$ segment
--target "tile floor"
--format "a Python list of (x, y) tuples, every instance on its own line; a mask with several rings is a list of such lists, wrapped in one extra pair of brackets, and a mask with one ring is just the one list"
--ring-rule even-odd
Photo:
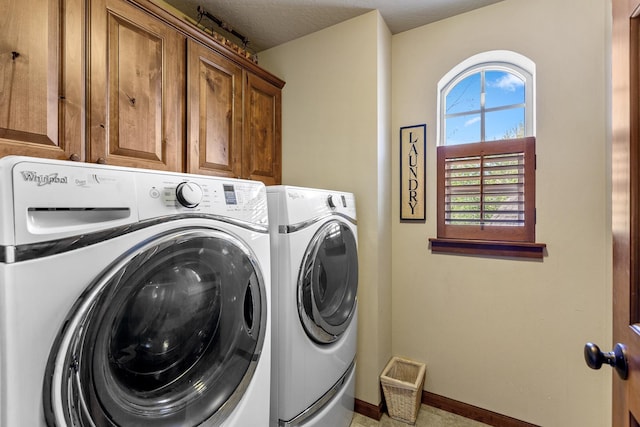
[[(486, 424), (472, 420), (444, 411), (425, 405), (421, 405), (415, 426), (416, 427), (487, 427)], [(356, 413), (352, 419), (351, 427), (407, 427), (409, 424), (389, 418), (385, 413), (379, 422)]]

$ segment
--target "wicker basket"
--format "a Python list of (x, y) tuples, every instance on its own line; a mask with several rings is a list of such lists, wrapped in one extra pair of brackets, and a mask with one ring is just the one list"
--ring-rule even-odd
[(380, 377), (381, 383), (389, 414), (391, 418), (411, 424), (415, 424), (420, 406), (425, 375), (426, 368), (425, 364), (398, 357), (393, 357), (384, 369)]

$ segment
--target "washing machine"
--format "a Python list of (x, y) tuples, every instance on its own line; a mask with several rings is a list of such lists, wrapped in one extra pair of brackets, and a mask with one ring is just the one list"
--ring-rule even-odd
[(269, 409), (271, 340), (270, 331), (270, 257), (266, 189), (258, 182), (9, 156), (0, 161), (0, 425), (4, 427), (137, 426), (213, 426), (240, 427), (268, 425)]
[(272, 275), (273, 317), (271, 427), (303, 426), (308, 427), (348, 427), (353, 416), (357, 335), (357, 297), (358, 275), (357, 232), (355, 197), (352, 193), (288, 186), (269, 186), (267, 190), (272, 253)]

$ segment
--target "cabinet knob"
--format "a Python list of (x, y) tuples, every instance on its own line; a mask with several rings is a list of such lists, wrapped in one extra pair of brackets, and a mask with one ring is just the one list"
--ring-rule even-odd
[(69, 160), (74, 161), (80, 161), (80, 156), (78, 154), (74, 153), (69, 157)]
[(107, 163), (105, 158), (101, 157), (99, 157), (96, 162), (96, 163), (101, 164), (105, 164)]

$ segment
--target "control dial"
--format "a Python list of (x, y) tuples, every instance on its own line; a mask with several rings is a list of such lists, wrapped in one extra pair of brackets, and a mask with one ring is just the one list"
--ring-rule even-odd
[(331, 208), (335, 208), (336, 206), (335, 200), (333, 195), (329, 195), (327, 198), (327, 202), (329, 207)]
[(193, 182), (181, 182), (176, 188), (176, 197), (179, 203), (183, 206), (189, 208), (193, 208), (197, 206), (201, 203), (203, 196), (203, 191), (201, 187), (197, 184)]

